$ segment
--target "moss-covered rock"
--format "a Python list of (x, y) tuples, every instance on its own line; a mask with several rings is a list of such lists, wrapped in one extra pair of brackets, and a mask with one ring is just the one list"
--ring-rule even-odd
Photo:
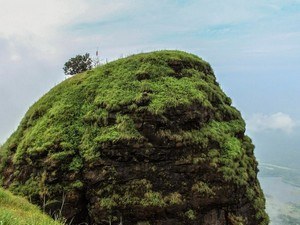
[(45, 203), (47, 211), (56, 211), (64, 200), (63, 215), (77, 222), (88, 222), (94, 224), (117, 224), (121, 221), (125, 224), (173, 224), (225, 224), (264, 225), (268, 224), (268, 218), (265, 212), (265, 200), (257, 178), (257, 163), (253, 154), (254, 147), (249, 137), (245, 136), (245, 124), (239, 112), (231, 104), (231, 100), (221, 90), (209, 64), (196, 56), (178, 51), (160, 51), (150, 53), (134, 55), (105, 65), (84, 73), (76, 75), (55, 87), (30, 108), (16, 131), (2, 147), (0, 153), (2, 185), (14, 192), (29, 197), (38, 204)]

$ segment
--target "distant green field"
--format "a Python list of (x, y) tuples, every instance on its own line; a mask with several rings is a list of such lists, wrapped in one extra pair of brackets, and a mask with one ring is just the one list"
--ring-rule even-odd
[(31, 204), (24, 198), (15, 196), (9, 192), (0, 188), (0, 225), (62, 225), (62, 223), (53, 220), (48, 216), (42, 213), (38, 207)]

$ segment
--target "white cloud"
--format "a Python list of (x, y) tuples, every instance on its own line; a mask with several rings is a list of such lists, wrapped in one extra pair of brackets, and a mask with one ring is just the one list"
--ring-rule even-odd
[(295, 121), (287, 114), (280, 112), (277, 113), (269, 115), (261, 114), (255, 114), (248, 120), (247, 121), (247, 128), (251, 131), (255, 132), (259, 132), (267, 130), (280, 130), (284, 132), (289, 133), (293, 131), (293, 129), (296, 125), (296, 121)]
[(88, 0), (84, 1), (80, 0), (47, 0), (43, 1), (37, 0), (29, 0), (25, 1), (21, 0), (0, 0), (1, 7), (0, 8), (0, 28), (1, 26), (0, 35), (1, 37), (22, 36), (27, 36), (45, 38), (53, 37), (64, 30), (60, 30), (59, 28), (66, 28), (69, 24), (79, 23), (98, 22), (109, 17), (113, 17), (118, 13), (126, 12), (135, 8), (134, 6), (141, 4), (136, 4), (132, 1), (128, 0), (120, 1), (114, 0), (110, 1), (100, 0), (97, 1), (93, 0)]
[[(0, 38), (5, 39), (9, 44), (10, 52), (12, 52), (10, 57), (12, 61), (20, 61), (20, 54), (15, 46), (23, 46), (30, 49), (33, 59), (43, 59), (52, 61), (56, 58), (63, 58), (66, 52), (78, 51), (74, 45), (78, 36), (70, 33), (70, 29), (72, 29), (72, 25), (79, 24), (85, 24), (99, 22), (112, 17), (119, 13), (128, 11), (129, 7), (133, 8), (130, 0), (118, 1), (114, 0), (110, 1), (100, 0), (88, 0), (84, 1), (80, 0), (47, 0), (43, 1), (37, 0), (29, 0), (25, 1), (21, 0), (0, 0)], [(88, 37), (79, 43), (82, 47), (88, 43)], [(66, 45), (65, 42), (72, 43)]]
[[(77, 0), (73, 1), (64, 1), (56, 0), (48, 1), (30, 0), (26, 1), (20, 0), (12, 0), (8, 1), (4, 0), (5, 1), (1, 1), (0, 16), (0, 26), (1, 28), (0, 33), (2, 36), (23, 35), (36, 35), (41, 37), (46, 35), (50, 33), (59, 25), (68, 23), (72, 19), (80, 14), (81, 10), (86, 9), (85, 4), (81, 3)], [(74, 7), (75, 5), (77, 9)]]

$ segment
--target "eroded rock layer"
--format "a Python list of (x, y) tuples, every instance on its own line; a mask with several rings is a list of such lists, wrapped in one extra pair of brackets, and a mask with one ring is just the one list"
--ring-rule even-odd
[(150, 53), (136, 55), (107, 64), (85, 73), (76, 75), (55, 87), (30, 108), (16, 131), (2, 147), (0, 152), (2, 185), (15, 193), (24, 195), (43, 207), (51, 214), (61, 214), (77, 223), (86, 222), (90, 224), (186, 225), (263, 225), (268, 224), (268, 218), (265, 212), (265, 201), (257, 177), (257, 164), (253, 152), (254, 147), (250, 138), (245, 135), (245, 124), (239, 112), (231, 104), (231, 100), (220, 89), (210, 65), (196, 56), (178, 51), (159, 51)]

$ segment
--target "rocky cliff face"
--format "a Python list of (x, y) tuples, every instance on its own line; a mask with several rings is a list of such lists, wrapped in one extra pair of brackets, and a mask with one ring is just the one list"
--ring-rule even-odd
[(245, 136), (245, 124), (240, 114), (231, 104), (231, 100), (221, 91), (209, 64), (196, 56), (178, 51), (160, 51), (146, 54), (141, 54), (118, 60), (82, 74), (77, 75), (63, 82), (54, 88), (30, 108), (16, 131), (3, 146), (0, 153), (2, 185), (15, 193), (27, 196), (35, 203), (45, 207), (47, 211), (53, 214), (62, 208), (62, 214), (76, 223), (85, 222), (91, 224), (186, 225), (263, 225), (268, 224), (268, 218), (265, 212), (265, 201), (257, 177), (257, 163), (253, 154), (254, 147), (249, 137)]

